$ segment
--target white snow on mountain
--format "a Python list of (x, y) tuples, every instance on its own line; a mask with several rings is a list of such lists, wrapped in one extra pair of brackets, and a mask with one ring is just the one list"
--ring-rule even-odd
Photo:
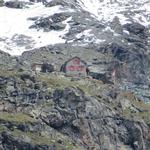
[[(23, 52), (35, 48), (52, 44), (60, 43), (64, 43), (67, 41), (62, 37), (65, 37), (65, 34), (69, 32), (70, 26), (68, 22), (73, 18), (70, 17), (62, 23), (66, 24), (66, 28), (61, 31), (55, 31), (45, 32), (41, 30), (37, 31), (37, 29), (28, 29), (34, 22), (27, 18), (36, 17), (47, 17), (56, 13), (63, 12), (67, 12), (76, 11), (72, 9), (74, 8), (67, 9), (60, 6), (46, 7), (41, 3), (33, 3), (22, 9), (17, 9), (4, 7), (0, 7), (0, 50), (7, 52), (12, 55), (19, 55)], [(137, 1), (131, 0), (76, 0), (76, 5), (85, 10), (89, 12), (94, 17), (102, 23), (107, 23), (111, 22), (117, 15), (122, 25), (123, 24), (133, 21), (138, 22), (146, 26), (150, 26), (150, 0), (135, 0)], [(94, 41), (90, 38), (94, 36), (90, 34), (90, 29), (84, 32), (77, 35), (77, 39), (83, 36), (86, 36), (85, 40), (90, 41)], [(99, 42), (102, 41), (98, 39), (93, 40)], [(29, 0), (20, 0), (22, 1), (29, 2)], [(51, 0), (47, 0), (50, 2)], [(9, 1), (11, 0), (4, 0)]]
[[(36, 3), (32, 5), (27, 6), (30, 8), (20, 9), (13, 9), (5, 7), (0, 7), (0, 49), (11, 54), (12, 55), (19, 55), (26, 50), (29, 50), (37, 47), (44, 46), (50, 44), (63, 43), (66, 41), (61, 37), (68, 32), (69, 28), (69, 24), (67, 22), (72, 18), (67, 19), (62, 23), (66, 24), (66, 28), (62, 31), (56, 32), (58, 31), (54, 31), (48, 32), (38, 31), (35, 29), (29, 29), (33, 22), (28, 20), (28, 18), (33, 17), (46, 17), (52, 15), (56, 13), (63, 12), (63, 11), (60, 6), (55, 6), (50, 8), (48, 7), (43, 7), (45, 6), (41, 4), (43, 3)], [(28, 41), (28, 43), (18, 45), (17, 38), (19, 41), (20, 36), (22, 36), (22, 44), (24, 39)]]
[(133, 21), (134, 20), (146, 26), (149, 26), (150, 24), (150, 1), (148, 0), (109, 0), (77, 0), (80, 6), (82, 6), (83, 9), (91, 13), (93, 17), (103, 22), (111, 22), (115, 16), (117, 16), (122, 24), (125, 24), (129, 22), (131, 17)]

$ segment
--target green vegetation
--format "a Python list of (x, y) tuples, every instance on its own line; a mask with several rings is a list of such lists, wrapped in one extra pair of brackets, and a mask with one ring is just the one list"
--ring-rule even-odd
[(48, 145), (55, 144), (57, 150), (61, 150), (63, 146), (64, 148), (64, 145), (66, 149), (69, 150), (81, 150), (81, 148), (77, 147), (76, 147), (72, 144), (71, 140), (70, 140), (67, 138), (61, 138), (62, 141), (63, 139), (62, 143), (63, 141), (63, 145), (58, 142), (59, 138), (58, 136), (57, 139), (52, 138), (45, 135), (45, 136), (39, 134), (41, 133), (35, 132), (37, 133), (33, 132), (27, 132), (25, 133), (17, 129), (16, 128), (13, 132), (12, 130), (12, 135), (15, 137), (22, 137), (20, 136), (24, 135), (30, 138), (31, 139), (31, 143), (38, 145)]
[[(14, 137), (18, 137), (17, 138), (25, 136), (29, 137), (30, 141), (31, 139), (30, 143), (37, 145), (48, 145), (55, 144), (57, 150), (62, 150), (63, 146), (64, 147), (68, 150), (84, 150), (81, 147), (77, 146), (74, 145), (71, 140), (67, 137), (61, 134), (59, 134), (55, 137), (53, 138), (49, 136), (45, 135), (42, 135), (38, 132), (24, 132), (20, 130), (16, 129), (15, 129), (11, 131), (11, 135)], [(7, 130), (7, 131), (9, 130), (5, 127), (6, 126), (0, 125), (0, 133), (2, 133), (2, 132)], [(61, 140), (63, 144), (61, 144), (57, 141)]]
[(0, 71), (0, 76), (7, 77), (19, 77), (21, 74), (21, 72), (19, 72), (16, 70), (17, 71), (13, 70), (3, 70), (5, 71)]
[(146, 122), (150, 122), (150, 111), (146, 110), (148, 111), (137, 112), (133, 112), (130, 108), (126, 108), (123, 112), (123, 117), (125, 117), (127, 119), (132, 120), (136, 120), (134, 121), (142, 119)]
[(44, 136), (40, 136), (40, 135), (37, 131), (36, 133), (28, 132), (23, 132), (17, 129), (16, 129), (12, 131), (12, 135), (16, 137), (19, 137), (23, 135), (28, 136), (30, 138), (32, 143), (37, 144), (51, 144), (55, 142), (49, 138)]
[(0, 112), (0, 120), (10, 121), (11, 122), (22, 123), (26, 123), (30, 122), (31, 123), (37, 121), (33, 118), (32, 118), (29, 116), (23, 113), (12, 113), (4, 112)]
[(0, 132), (1, 134), (4, 130), (5, 132), (6, 127), (5, 127), (2, 125), (0, 125)]
[(137, 115), (144, 120), (146, 122), (150, 122), (150, 110), (148, 111), (142, 112)]
[[(72, 78), (70, 77), (65, 77), (61, 75), (51, 74), (44, 74), (40, 73), (34, 76), (37, 82), (43, 86), (43, 87), (46, 86), (48, 94), (49, 95), (56, 89), (63, 89), (69, 87), (73, 87), (78, 88), (85, 92), (86, 95), (97, 97), (97, 99), (102, 99), (98, 97), (101, 92), (105, 89), (107, 90), (109, 85), (106, 85), (104, 84), (100, 81), (95, 80), (86, 78), (77, 79), (72, 80)], [(141, 101), (138, 100), (132, 93), (128, 92), (121, 92), (119, 96), (120, 98), (118, 99), (126, 99), (130, 101), (130, 106), (132, 106), (142, 111), (136, 112), (135, 112), (129, 107), (124, 110), (122, 115), (126, 118), (131, 119), (136, 118), (143, 119), (147, 122), (150, 121), (150, 105), (146, 104)], [(35, 120), (34, 119), (25, 114), (20, 113), (18, 114), (14, 114), (4, 113), (0, 115), (0, 119), (17, 122), (32, 122)], [(9, 77), (15, 77), (21, 84), (22, 88), (26, 88), (28, 86), (27, 85), (24, 81), (20, 80), (21, 75), (25, 73), (24, 72), (10, 71), (6, 71), (4, 72), (0, 72), (0, 76)], [(109, 104), (112, 106), (113, 106), (114, 109), (117, 108), (119, 109), (118, 104), (119, 103), (115, 101)], [(43, 106), (47, 106), (49, 107), (53, 106), (53, 104), (50, 100), (49, 102), (45, 102), (44, 101)]]
[[(125, 93), (122, 93), (121, 97), (125, 98), (129, 100), (131, 104), (129, 107), (124, 110), (123, 111), (123, 115), (125, 118), (132, 119), (142, 119), (146, 122), (150, 122), (150, 106), (149, 104), (145, 104), (143, 101), (139, 101), (133, 94), (128, 92), (123, 92)], [(130, 106), (134, 107), (134, 108), (139, 110), (140, 111), (134, 112), (130, 107)]]
[(45, 75), (41, 75), (41, 74), (37, 76), (37, 79), (47, 85), (48, 88), (52, 93), (55, 89), (60, 88), (58, 89), (63, 89), (67, 87), (73, 87), (78, 88), (84, 91), (86, 95), (95, 96), (99, 93), (101, 89), (103, 89), (104, 84), (101, 83), (103, 82), (93, 80), (91, 79), (84, 78), (79, 80), (72, 81), (71, 79), (73, 78), (69, 77), (63, 77), (48, 75), (50, 76)]
[(41, 103), (42, 107), (47, 107), (51, 108), (54, 104), (54, 102), (50, 101), (43, 101), (45, 102)]
[[(104, 85), (101, 81), (97, 81), (92, 79), (85, 78), (81, 78), (78, 80), (73, 80), (73, 82), (71, 77), (64, 77), (60, 75), (48, 74), (44, 74), (40, 73), (36, 75), (32, 75), (27, 73), (28, 76), (35, 77), (35, 78), (37, 82), (41, 82), (43, 85), (47, 86), (48, 89), (50, 93), (54, 91), (55, 89), (60, 88), (58, 89), (63, 89), (67, 87), (75, 87), (80, 89), (84, 91), (86, 95), (95, 96), (100, 93), (100, 91), (107, 85)], [(20, 72), (13, 70), (9, 70), (5, 71), (2, 71), (0, 72), (0, 76), (7, 77), (11, 77), (15, 78), (20, 82), (22, 87), (26, 87), (27, 86), (25, 82), (21, 80), (21, 76), (26, 74), (25, 72)]]
[[(58, 136), (53, 137), (49, 136), (45, 134), (45, 135), (38, 132), (33, 132), (27, 131), (29, 132), (24, 132), (20, 130), (13, 128), (15, 129), (11, 130), (11, 135), (14, 137), (20, 137), (25, 136), (29, 137), (31, 143), (37, 145), (48, 145), (55, 144), (57, 150), (61, 150), (64, 146), (67, 150), (81, 150), (81, 148), (73, 145), (72, 141), (63, 135), (61, 134), (56, 135)], [(11, 122), (20, 123), (30, 123), (35, 122), (35, 120), (29, 116), (25, 114), (21, 113), (12, 114), (5, 112), (1, 112), (0, 115), (0, 120), (3, 120)], [(6, 130), (10, 130), (9, 129), (2, 125), (0, 125), (0, 133), (1, 133)], [(64, 143), (62, 144), (58, 143), (59, 139)]]

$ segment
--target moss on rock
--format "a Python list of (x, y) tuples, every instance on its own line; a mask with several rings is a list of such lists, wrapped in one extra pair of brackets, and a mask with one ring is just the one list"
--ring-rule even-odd
[(0, 112), (0, 120), (9, 121), (9, 122), (24, 123), (28, 123), (28, 122), (32, 123), (36, 121), (34, 118), (32, 118), (26, 114), (22, 113), (12, 113), (4, 112)]

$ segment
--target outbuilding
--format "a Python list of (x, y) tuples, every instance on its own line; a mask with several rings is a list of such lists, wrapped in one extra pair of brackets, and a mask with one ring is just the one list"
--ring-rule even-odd
[(31, 66), (32, 70), (38, 73), (38, 72), (49, 73), (54, 71), (54, 66), (50, 64), (46, 63), (41, 64), (37, 63), (33, 63), (35, 64), (31, 64), (33, 65)]
[(42, 68), (42, 64), (36, 63), (34, 63), (34, 65), (33, 63), (31, 67), (32, 71), (38, 72), (41, 72)]
[(88, 72), (87, 63), (79, 58), (80, 57), (74, 57), (70, 59), (64, 63), (61, 67), (61, 71), (66, 73), (67, 76), (87, 76)]

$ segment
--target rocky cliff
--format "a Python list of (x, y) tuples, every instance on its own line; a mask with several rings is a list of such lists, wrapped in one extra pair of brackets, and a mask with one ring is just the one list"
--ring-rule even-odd
[(30, 72), (6, 71), (0, 74), (0, 148), (4, 150), (75, 150), (79, 149), (100, 150), (107, 150), (148, 150), (150, 146), (150, 106), (144, 103), (132, 93), (121, 90), (118, 87), (111, 84), (105, 84), (102, 82), (94, 79), (84, 78), (79, 79), (66, 77), (61, 74), (41, 74), (35, 75)]

